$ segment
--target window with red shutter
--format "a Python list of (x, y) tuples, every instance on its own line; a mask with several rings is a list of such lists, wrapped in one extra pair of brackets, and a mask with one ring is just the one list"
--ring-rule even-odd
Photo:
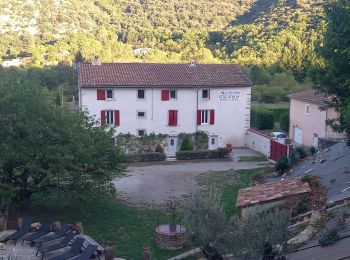
[(169, 117), (168, 115), (168, 125), (171, 126), (176, 126), (177, 124), (177, 110), (169, 110), (168, 113)]
[(168, 90), (161, 90), (161, 100), (164, 101), (168, 101), (170, 97), (170, 91)]
[(210, 111), (210, 125), (213, 125), (215, 122), (215, 110), (213, 109), (211, 110)]
[(105, 126), (106, 116), (106, 112), (107, 111), (103, 110), (101, 112), (101, 127), (104, 127)]
[(97, 100), (105, 100), (105, 90), (103, 89), (98, 89), (97, 92)]
[(201, 125), (201, 110), (197, 110), (197, 125)]
[(114, 124), (116, 125), (114, 126), (119, 126), (120, 124), (120, 111), (119, 110), (115, 110), (114, 112), (115, 116), (114, 120), (115, 120)]

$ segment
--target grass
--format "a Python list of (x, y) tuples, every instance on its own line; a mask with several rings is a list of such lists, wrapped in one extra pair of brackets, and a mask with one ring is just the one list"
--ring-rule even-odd
[(222, 202), (224, 207), (225, 213), (229, 216), (239, 214), (239, 209), (235, 205), (238, 193), (240, 189), (247, 187), (251, 184), (252, 177), (258, 174), (264, 173), (271, 168), (269, 167), (263, 167), (265, 168), (249, 169), (237, 170), (233, 170), (218, 172), (211, 173), (206, 175), (200, 176), (198, 180), (200, 185), (211, 187), (215, 188), (222, 192)]
[(54, 220), (59, 220), (66, 223), (73, 223), (76, 221), (81, 221), (84, 227), (85, 233), (104, 246), (112, 246), (116, 257), (128, 259), (141, 259), (143, 254), (143, 246), (147, 245), (151, 246), (152, 259), (158, 259), (163, 260), (177, 255), (185, 251), (189, 250), (189, 248), (184, 248), (176, 251), (160, 250), (155, 243), (155, 229), (158, 223), (169, 223), (171, 217), (168, 213), (153, 209), (144, 209), (128, 207), (111, 199), (103, 199), (93, 202), (86, 202), (83, 208), (78, 209), (72, 202), (67, 202), (66, 205), (58, 204), (48, 198), (42, 197), (36, 197), (33, 201), (30, 213), (37, 219), (42, 219), (46, 216), (52, 216)]
[(260, 155), (256, 155), (258, 156), (240, 156), (239, 162), (254, 162), (267, 161), (267, 160), (266, 156)]

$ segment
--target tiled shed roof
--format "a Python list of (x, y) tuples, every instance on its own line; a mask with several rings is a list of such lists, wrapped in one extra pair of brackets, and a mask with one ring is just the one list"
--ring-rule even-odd
[(79, 83), (81, 87), (134, 87), (162, 87), (166, 86), (177, 87), (188, 87), (199, 86), (210, 87), (214, 86), (225, 87), (248, 87), (252, 85), (249, 79), (236, 64), (196, 64), (196, 66), (191, 66), (188, 64), (167, 64), (145, 63), (103, 63), (100, 65), (93, 65), (90, 63), (79, 63), (78, 67)]
[(320, 105), (324, 105), (325, 103), (326, 98), (325, 95), (314, 90), (310, 90), (306, 91), (295, 93), (289, 95), (290, 99), (295, 99), (299, 100), (316, 104)]
[(239, 191), (236, 203), (237, 208), (243, 207), (250, 206), (261, 203), (266, 203), (270, 201), (278, 200), (286, 197), (308, 193), (311, 191), (308, 183), (303, 182), (298, 178), (293, 179), (275, 182), (258, 185), (243, 189)]

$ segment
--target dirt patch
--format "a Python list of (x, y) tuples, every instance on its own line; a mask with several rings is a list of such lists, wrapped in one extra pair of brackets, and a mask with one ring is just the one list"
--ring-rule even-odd
[(201, 161), (191, 162), (184, 161), (178, 162), (173, 162), (169, 164), (140, 165), (128, 167), (128, 171), (127, 176), (116, 179), (113, 182), (118, 192), (118, 197), (129, 203), (144, 206), (160, 206), (170, 201), (183, 199), (187, 195), (191, 193), (197, 186), (197, 176), (204, 174), (208, 174), (219, 171), (260, 168), (271, 164), (259, 162), (236, 162), (229, 160)]

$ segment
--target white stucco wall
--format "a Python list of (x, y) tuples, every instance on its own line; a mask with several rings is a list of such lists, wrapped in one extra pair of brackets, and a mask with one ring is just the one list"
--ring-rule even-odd
[(251, 149), (260, 153), (264, 155), (268, 158), (270, 158), (271, 148), (271, 138), (263, 134), (259, 133), (256, 132), (256, 131), (249, 129), (246, 134), (246, 146)]
[[(206, 131), (211, 135), (218, 135), (219, 146), (226, 146), (227, 143), (231, 143), (235, 147), (245, 145), (245, 134), (250, 125), (250, 111), (251, 91), (251, 87), (231, 88), (210, 88), (210, 99), (206, 100), (201, 98), (201, 89), (197, 88), (176, 88), (177, 92), (177, 100), (161, 101), (161, 88), (145, 88), (145, 100), (137, 99), (137, 90), (142, 88), (114, 88), (114, 100), (97, 100), (97, 88), (80, 88), (80, 105), (82, 109), (88, 109), (90, 115), (95, 115), (97, 120), (100, 120), (101, 110), (120, 110), (120, 125), (116, 129), (117, 133), (129, 133), (137, 135), (137, 129), (145, 129), (147, 133), (161, 133), (175, 136), (182, 132), (192, 133), (198, 130)], [(197, 109), (203, 110), (204, 109), (215, 109), (215, 125), (201, 125), (197, 126)], [(219, 95), (221, 90), (239, 92), (239, 100), (219, 100)], [(178, 122), (177, 126), (168, 126), (168, 110), (178, 110)], [(137, 117), (137, 111), (146, 111), (146, 118), (142, 119)], [(197, 107), (197, 92), (198, 93), (198, 109)], [(164, 87), (163, 89), (172, 89)]]

